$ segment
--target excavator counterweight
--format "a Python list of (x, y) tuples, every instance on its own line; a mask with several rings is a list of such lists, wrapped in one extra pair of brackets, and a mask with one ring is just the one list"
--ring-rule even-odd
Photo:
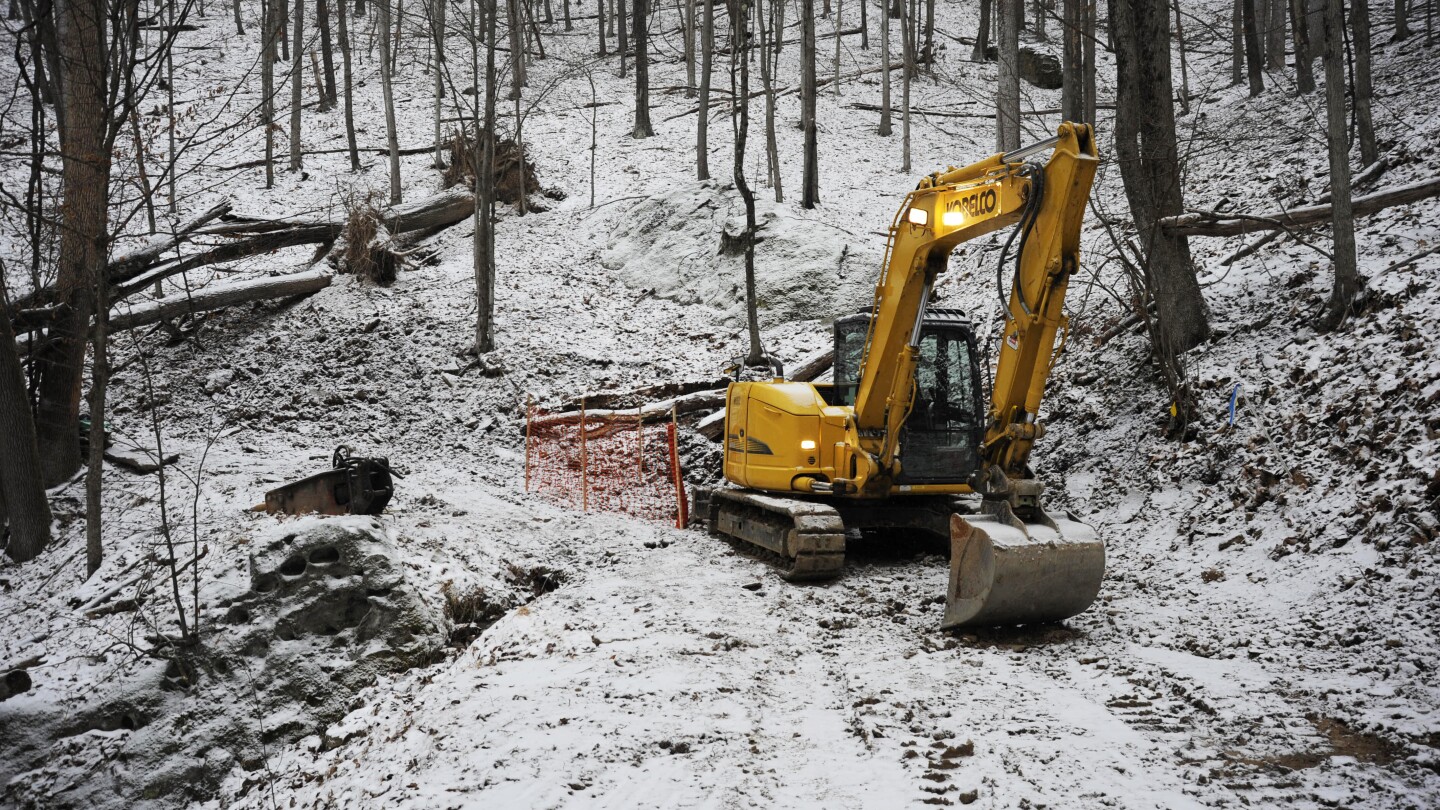
[[(836, 320), (834, 383), (735, 380), (727, 392), (723, 473), (729, 485), (710, 492), (707, 511), (711, 530), (751, 544), (778, 558), (788, 580), (822, 580), (842, 573), (847, 534), (884, 530), (925, 532), (950, 543), (951, 571), (943, 628), (1059, 621), (1082, 612), (1095, 600), (1104, 573), (1104, 545), (1085, 523), (1043, 510), (1043, 487), (1028, 467), (1031, 447), (1045, 433), (1036, 416), (1067, 322), (1062, 306), (1069, 279), (1079, 264), (1079, 228), (1098, 161), (1091, 126), (1064, 122), (1050, 141), (925, 177), (905, 199), (892, 224), (872, 309)], [(931, 306), (931, 292), (957, 244), (1014, 225), (1001, 264), (1016, 241), (1015, 268), (1008, 291), (1001, 289), (1005, 317), (989, 402), (982, 404), (980, 354), (966, 313)], [(1049, 151), (1044, 164), (1030, 158)]]

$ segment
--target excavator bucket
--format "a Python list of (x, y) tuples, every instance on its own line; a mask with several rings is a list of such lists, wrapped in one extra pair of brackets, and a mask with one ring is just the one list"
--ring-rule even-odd
[(1105, 548), (1090, 526), (1066, 518), (1042, 515), (1039, 523), (1021, 522), (1006, 510), (998, 515), (952, 515), (950, 519), (951, 551), (950, 574), (943, 629), (1060, 621), (1085, 611), (1097, 596), (1105, 566)]

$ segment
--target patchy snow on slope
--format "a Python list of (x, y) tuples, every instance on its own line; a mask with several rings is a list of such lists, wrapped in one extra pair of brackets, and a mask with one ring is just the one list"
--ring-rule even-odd
[[(655, 138), (630, 138), (632, 82), (590, 55), (591, 37), (548, 37), (549, 58), (531, 63), (531, 92), (550, 94), (526, 115), (524, 133), (543, 183), (569, 195), (544, 213), (500, 212), (496, 377), (467, 352), (475, 320), (470, 225), (459, 225), (427, 241), (437, 255), (382, 290), (345, 277), (306, 300), (227, 309), (178, 337), (156, 330), (116, 336), (109, 427), (124, 442), (174, 453), (163, 512), (158, 479), (106, 469), (106, 564), (84, 582), (83, 488), (77, 480), (55, 490), (58, 541), (27, 565), (0, 562), (0, 667), (31, 661), (32, 690), (0, 703), (0, 803), (25, 807), (1107, 807), (1433, 807), (1440, 803), (1440, 569), (1435, 556), (1440, 490), (1439, 255), (1391, 268), (1440, 240), (1436, 202), (1393, 208), (1358, 222), (1360, 258), (1372, 295), (1343, 331), (1320, 335), (1310, 326), (1329, 288), (1329, 264), (1318, 250), (1284, 238), (1229, 266), (1219, 261), (1249, 239), (1192, 240), (1216, 336), (1186, 357), (1203, 409), (1194, 442), (1164, 440), (1164, 396), (1142, 335), (1124, 331), (1099, 341), (1129, 310), (1105, 228), (1091, 215), (1082, 234), (1087, 267), (1071, 286), (1072, 333), (1043, 409), (1049, 432), (1034, 454), (1051, 503), (1096, 525), (1110, 564), (1098, 604), (1063, 625), (959, 634), (939, 632), (947, 551), (912, 538), (855, 544), (842, 579), (801, 587), (708, 534), (566, 511), (524, 492), (523, 403), (714, 375), (743, 349), (741, 258), (732, 249), (744, 212), (730, 183), (694, 181), (692, 100), (660, 89), (684, 83), (673, 30), (657, 31)], [(389, 459), (404, 478), (380, 523), (409, 589), (444, 615), (445, 659), (401, 671), (353, 669), (348, 628), (272, 642), (331, 670), (336, 690), (318, 702), (287, 698), (246, 673), (281, 660), (243, 651), (189, 689), (147, 652), (177, 629), (164, 571), (167, 527), (199, 578), (182, 580), (215, 650), (234, 605), (256, 599), (251, 560), (317, 522), (247, 512), (272, 486), (321, 470), (340, 443)], [(913, 84), (912, 172), (901, 172), (901, 138), (875, 135), (878, 74), (852, 78), (819, 94), (821, 205), (809, 212), (765, 184), (761, 104), (752, 105), (750, 171), (762, 222), (756, 255), (765, 345), (789, 365), (830, 341), (826, 318), (867, 304), (892, 213), (922, 173), (989, 154), (989, 111), (995, 66), (967, 62), (974, 4), (938, 3), (937, 71)], [(1313, 201), (1326, 191), (1323, 134), (1310, 117), (1320, 97), (1294, 98), (1283, 84), (1252, 100), (1228, 83), (1228, 45), (1202, 31), (1190, 56), (1186, 202), (1205, 209), (1239, 197), (1248, 211)], [(182, 209), (231, 198), (241, 214), (339, 216), (346, 198), (387, 187), (385, 157), (368, 148), (355, 174), (343, 154), (313, 154), (266, 190), (260, 168), (223, 169), (261, 153), (255, 90), (239, 82), (255, 54), (220, 16), (181, 36), (177, 88), (206, 83), (195, 118), (247, 123), (207, 148), (208, 168), (179, 176)], [(1437, 51), (1412, 40), (1376, 46), (1379, 138), (1391, 164), (1379, 186), (1433, 175)], [(936, 300), (968, 309), (982, 329), (993, 309), (1000, 233), (957, 249)], [(402, 146), (424, 145), (431, 131), (431, 78), (416, 68), (396, 76)], [(309, 249), (291, 249), (167, 282), (167, 289), (308, 267)], [(356, 52), (361, 145), (383, 141), (374, 53)], [(781, 94), (776, 129), (786, 190), (800, 187), (798, 102)], [(406, 200), (434, 193), (440, 179), (424, 153), (402, 159)], [(1098, 215), (1125, 220), (1119, 172), (1107, 160), (1094, 192)], [(343, 140), (340, 114), (306, 114), (301, 141), (314, 150)], [(715, 446), (687, 431), (681, 442), (699, 485)], [(869, 69), (878, 56), (844, 40), (843, 70)], [(158, 738), (182, 749), (159, 771), (143, 771)], [(714, 174), (729, 176), (728, 137), (711, 137)], [(1058, 108), (1058, 92), (1025, 88), (1027, 109)], [(1026, 141), (1049, 135), (1055, 115), (1026, 116)], [(37, 716), (60, 730), (41, 739), (16, 729)], [(127, 719), (113, 695), (155, 698)], [(798, 48), (785, 48), (779, 76), (797, 76)], [(427, 39), (414, 35), (400, 47), (420, 65)], [(7, 264), (21, 233), (0, 219)], [(1229, 4), (1214, 0), (1195, 12), (1228, 20)], [(728, 131), (723, 102), (713, 110), (712, 135)], [(452, 37), (452, 65), (469, 64), (466, 45)], [(160, 118), (144, 117), (146, 138), (161, 138)], [(1113, 99), (1103, 51), (1100, 97)], [(1101, 155), (1113, 127), (1101, 110)], [(244, 632), (279, 633), (261, 620)], [(1323, 228), (1305, 240), (1328, 248)]]

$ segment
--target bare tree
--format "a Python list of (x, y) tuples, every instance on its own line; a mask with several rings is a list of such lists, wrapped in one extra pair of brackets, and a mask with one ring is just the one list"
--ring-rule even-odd
[(892, 103), (890, 59), (890, 19), (889, 8), (884, 0), (879, 0), (882, 24), (881, 29), (881, 57), (882, 91), (881, 114), (880, 121), (877, 133), (882, 136), (890, 136), (892, 132), (892, 120), (891, 107)]
[(304, 10), (304, 0), (292, 0), (294, 5), (294, 19), (292, 24), (293, 52), (296, 58), (291, 62), (291, 89), (289, 170), (293, 172), (301, 169), (303, 161), (303, 151), (301, 139), (301, 122), (303, 65), (300, 56), (303, 52)]
[(696, 29), (695, 18), (697, 4), (696, 0), (681, 0), (682, 30), (684, 38), (683, 53), (686, 69), (686, 98), (693, 98), (696, 94), (696, 62), (695, 45)]
[(979, 0), (979, 22), (971, 57), (972, 62), (986, 62), (989, 42), (989, 34), (992, 27), (992, 9), (994, 0)]
[(107, 197), (111, 168), (111, 144), (107, 142), (110, 118), (106, 96), (112, 75), (107, 60), (106, 9), (104, 0), (75, 0), (61, 5), (57, 12), (60, 51), (61, 125), (63, 220), (60, 235), (57, 289), (65, 312), (52, 326), (50, 343), (40, 352), (36, 436), (45, 483), (52, 486), (65, 480), (81, 466), (78, 442), (78, 416), (87, 336), (93, 306), (93, 279), (104, 273), (109, 239)]
[(998, 151), (1010, 151), (1020, 148), (1020, 104), (1018, 63), (1019, 53), (1019, 27), (1023, 13), (1022, 0), (996, 0), (1000, 29), (998, 44), (999, 75), (996, 93), (996, 143)]
[(1243, 6), (1244, 0), (1233, 0), (1231, 23), (1231, 86), (1239, 85), (1243, 79), (1243, 74), (1245, 54), (1243, 12)]
[[(784, 201), (782, 173), (778, 150), (778, 138), (776, 128), (776, 97), (774, 77), (778, 66), (778, 42), (783, 36), (783, 26), (777, 15), (783, 8), (783, 0), (769, 0), (768, 5), (759, 0), (761, 7), (756, 9), (760, 28), (760, 63), (765, 102), (765, 125), (768, 177), (776, 203)], [(776, 41), (771, 41), (772, 34)]]
[[(522, 96), (522, 89), (527, 83), (525, 63), (523, 27), (523, 13), (520, 0), (507, 0), (507, 21), (509, 33), (509, 45), (511, 53), (511, 83), (510, 100), (517, 100)], [(622, 54), (623, 52), (623, 35), (622, 37)]]
[(713, 54), (714, 50), (714, 0), (704, 0), (705, 16), (701, 39), (701, 66), (698, 114), (696, 136), (696, 148), (697, 180), (704, 181), (710, 179), (708, 164), (708, 131)]
[(332, 109), (338, 101), (338, 92), (333, 55), (333, 47), (330, 22), (330, 4), (333, 0), (316, 0), (316, 23), (320, 36), (320, 48), (324, 74), (324, 89), (325, 99), (321, 106), (322, 111)]
[[(1082, 13), (1082, 4), (1086, 0), (1062, 0), (1062, 85), (1061, 116), (1063, 120), (1078, 122), (1083, 120), (1083, 92), (1081, 81), (1083, 62), (1082, 39), (1084, 35)], [(1178, 0), (1176, 5), (1178, 17)]]
[(392, 205), (399, 204), (402, 200), (398, 137), (394, 101), (392, 75), (392, 34), (390, 16), (390, 0), (378, 0), (379, 13), (376, 26), (380, 29), (381, 51), (380, 70), (389, 159), (389, 200)]
[[(1180, 354), (1200, 344), (1209, 334), (1208, 319), (1186, 238), (1165, 233), (1156, 224), (1160, 218), (1181, 213), (1184, 207), (1174, 116), (1169, 39), (1169, 8), (1143, 0), (1110, 0), (1109, 13), (1116, 49), (1117, 75), (1117, 112), (1115, 120), (1115, 146), (1124, 185), (1139, 237), (1146, 282), (1157, 309), (1156, 351), (1169, 375), (1174, 374)], [(1171, 377), (1172, 393), (1178, 401), (1184, 397), (1177, 376)]]
[(1267, 69), (1277, 71), (1282, 70), (1285, 64), (1286, 36), (1286, 0), (1257, 0), (1265, 5), (1265, 48)]
[[(746, 35), (748, 3), (738, 2), (732, 7), (731, 56), (731, 92), (735, 113), (732, 117), (735, 141), (732, 177), (744, 203), (746, 219), (746, 229), (742, 237), (744, 248), (746, 311), (750, 345), (746, 360), (746, 365), (759, 365), (765, 361), (758, 324), (758, 305), (755, 276), (754, 245), (757, 226), (755, 199), (745, 177), (744, 166), (748, 131), (749, 75), (748, 42)], [(803, 14), (809, 17), (813, 42), (813, 0), (803, 0)], [(811, 68), (813, 83), (813, 60)]]
[(647, 0), (634, 0), (633, 31), (636, 52), (635, 59), (635, 121), (632, 133), (633, 138), (641, 139), (653, 136), (654, 132), (650, 120), (648, 70), (649, 61), (647, 24), (649, 13)]
[(446, 167), (443, 154), (445, 139), (443, 129), (443, 102), (445, 95), (445, 78), (448, 68), (445, 63), (445, 31), (447, 11), (447, 0), (430, 0), (428, 15), (432, 38), (431, 42), (433, 53), (433, 97), (434, 151), (433, 164), (436, 169), (442, 170)]
[(1182, 16), (1180, 9), (1179, 0), (1171, 0), (1174, 13), (1174, 31), (1175, 40), (1179, 50), (1179, 62), (1181, 70), (1181, 83), (1180, 102), (1182, 114), (1188, 114), (1190, 110), (1189, 103), (1190, 90), (1188, 75), (1188, 61)]
[(360, 165), (353, 109), (353, 82), (351, 46), (347, 28), (347, 15), (346, 6), (350, 0), (337, 0), (337, 18), (339, 42), (342, 59), (345, 126), (348, 152), (352, 171), (360, 171)]
[(597, 0), (597, 18), (598, 22), (597, 26), (599, 45), (598, 54), (602, 57), (607, 56), (606, 29), (606, 18), (604, 0)]
[(1343, 323), (1364, 286), (1357, 267), (1346, 120), (1345, 93), (1344, 13), (1343, 0), (1327, 0), (1324, 19), (1325, 42), (1324, 63), (1326, 82), (1327, 134), (1332, 212), (1334, 280), (1326, 312), (1320, 323), (1321, 329), (1334, 330)]
[(1405, 0), (1394, 0), (1393, 9), (1393, 17), (1395, 30), (1391, 41), (1399, 41), (1407, 38), (1412, 34), (1408, 22), (1408, 9), (1409, 3)]
[[(819, 203), (818, 146), (816, 111), (816, 97), (817, 93), (816, 64), (817, 53), (815, 27), (814, 0), (802, 0), (801, 41), (801, 121), (804, 136), (802, 190), (801, 207), (811, 210)], [(743, 37), (743, 29), (737, 28), (737, 37)], [(748, 67), (743, 70), (748, 85)], [(732, 43), (732, 50), (739, 46)]]
[(497, 81), (496, 74), (496, 18), (498, 14), (496, 0), (486, 0), (486, 55), (484, 121), (483, 130), (476, 133), (476, 145), (480, 152), (475, 180), (476, 209), (474, 258), (477, 294), (477, 316), (474, 348), (477, 356), (494, 351), (494, 304), (495, 276), (493, 212), (495, 195), (494, 162)]
[(11, 325), (11, 312), (5, 286), (3, 262), (0, 262), (0, 528), (8, 520), (10, 533), (7, 553), (16, 562), (25, 562), (37, 556), (50, 541), (51, 514), (45, 491), (34, 423), (24, 377)]
[(1362, 165), (1368, 166), (1380, 159), (1375, 135), (1372, 110), (1373, 92), (1371, 61), (1371, 32), (1368, 0), (1351, 0), (1351, 23), (1354, 35), (1353, 40), (1354, 63), (1352, 96), (1357, 137), (1360, 147)]
[[(908, 174), (912, 171), (911, 154), (911, 92), (912, 82), (918, 74), (918, 68), (916, 62), (916, 44), (911, 22), (907, 13), (901, 18), (903, 67), (902, 77), (902, 173)], [(902, 9), (908, 9), (910, 4), (902, 4)], [(1017, 5), (1024, 0), (1015, 0)]]
[(274, 94), (274, 77), (276, 57), (276, 40), (279, 35), (279, 26), (277, 22), (278, 11), (275, 6), (278, 0), (262, 0), (262, 52), (261, 56), (262, 70), (261, 80), (262, 92), (260, 112), (261, 124), (265, 137), (265, 168), (266, 188), (272, 188), (274, 184)]
[(1312, 64), (1313, 57), (1309, 37), (1309, 27), (1306, 21), (1305, 0), (1290, 0), (1289, 5), (1293, 46), (1295, 54), (1297, 89), (1300, 94), (1308, 94), (1314, 92), (1316, 87)]
[(1263, 66), (1261, 46), (1256, 15), (1256, 0), (1240, 0), (1242, 13), (1242, 25), (1245, 47), (1247, 75), (1249, 83), (1249, 96), (1254, 97), (1259, 95), (1264, 91), (1263, 76)]

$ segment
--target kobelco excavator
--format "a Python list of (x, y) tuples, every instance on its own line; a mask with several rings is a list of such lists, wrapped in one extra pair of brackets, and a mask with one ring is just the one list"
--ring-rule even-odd
[[(1098, 594), (1104, 568), (1104, 546), (1088, 525), (1042, 508), (1042, 486), (1028, 465), (1032, 444), (1045, 433), (1037, 418), (1046, 380), (1063, 344), (1068, 321), (1062, 310), (1067, 285), (1078, 265), (1080, 224), (1098, 162), (1090, 125), (1063, 122), (1056, 138), (926, 177), (908, 194), (893, 220), (872, 310), (836, 320), (833, 383), (735, 380), (727, 390), (723, 486), (710, 493), (708, 512), (711, 530), (763, 548), (779, 557), (789, 580), (824, 580), (842, 573), (847, 532), (883, 529), (916, 530), (950, 538), (950, 578), (942, 628), (1054, 622), (1083, 612)], [(1016, 246), (1014, 275), (1001, 300), (1008, 299), (988, 411), (981, 411), (981, 364), (971, 323), (962, 311), (928, 307), (932, 290), (956, 245), (1015, 224), (1001, 257), (1001, 276), (1012, 246)], [(1049, 151), (1046, 162), (1031, 161)]]

